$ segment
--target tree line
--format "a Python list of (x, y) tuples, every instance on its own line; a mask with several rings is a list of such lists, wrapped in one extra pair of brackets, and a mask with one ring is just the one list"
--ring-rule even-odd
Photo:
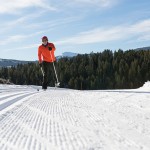
[[(74, 57), (70, 58), (65, 57), (60, 59), (55, 63), (57, 68), (58, 77), (61, 84), (60, 87), (65, 88), (84, 90), (109, 89), (124, 89), (137, 88), (143, 85), (146, 81), (150, 80), (150, 50), (140, 50), (136, 51), (134, 50), (130, 50), (126, 51), (120, 50), (113, 52), (110, 50), (105, 50), (101, 52), (86, 54), (80, 54)], [(8, 79), (15, 84), (24, 85), (42, 85), (42, 73), (39, 66), (37, 62), (36, 63), (18, 64), (17, 67), (11, 67), (9, 68), (5, 67), (0, 69), (0, 78)], [(55, 81), (54, 80), (54, 72), (49, 72), (49, 86), (54, 86)]]

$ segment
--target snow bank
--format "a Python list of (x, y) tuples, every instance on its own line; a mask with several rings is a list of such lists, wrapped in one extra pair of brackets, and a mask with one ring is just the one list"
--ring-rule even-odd
[(148, 82), (145, 82), (143, 86), (138, 89), (143, 90), (150, 91), (150, 81), (146, 81)]

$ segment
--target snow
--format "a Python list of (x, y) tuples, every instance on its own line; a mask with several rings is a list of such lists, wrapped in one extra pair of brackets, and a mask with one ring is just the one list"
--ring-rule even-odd
[(104, 90), (82, 91), (65, 89), (55, 88), (51, 88), (49, 87), (47, 91), (37, 91), (37, 89), (41, 87), (33, 86), (7, 85), (0, 85), (0, 150), (149, 150), (150, 148), (150, 82), (146, 82), (141, 88), (129, 90)]
[(150, 81), (148, 81), (146, 82), (145, 83), (142, 87), (138, 88), (141, 90), (150, 91)]

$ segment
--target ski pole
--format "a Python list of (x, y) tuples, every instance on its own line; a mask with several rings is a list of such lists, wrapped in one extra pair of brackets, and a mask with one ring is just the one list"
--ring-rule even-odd
[(44, 76), (44, 72), (42, 68), (43, 67), (40, 67), (42, 72), (43, 78)]
[(51, 52), (50, 50), (50, 54), (52, 61), (54, 70), (57, 82), (57, 86), (59, 86), (60, 82), (59, 83), (58, 78), (56, 70), (52, 56)]

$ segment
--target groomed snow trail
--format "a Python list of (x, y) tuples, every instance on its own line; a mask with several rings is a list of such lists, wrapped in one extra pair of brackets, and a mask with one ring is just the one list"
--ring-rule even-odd
[(0, 150), (150, 150), (150, 93), (146, 91), (132, 90), (124, 91), (126, 90), (114, 91), (82, 91), (62, 89), (56, 89), (50, 88), (46, 91), (40, 90), (38, 93), (35, 88), (29, 87), (17, 86), (13, 88), (8, 86), (4, 88), (0, 87)]

